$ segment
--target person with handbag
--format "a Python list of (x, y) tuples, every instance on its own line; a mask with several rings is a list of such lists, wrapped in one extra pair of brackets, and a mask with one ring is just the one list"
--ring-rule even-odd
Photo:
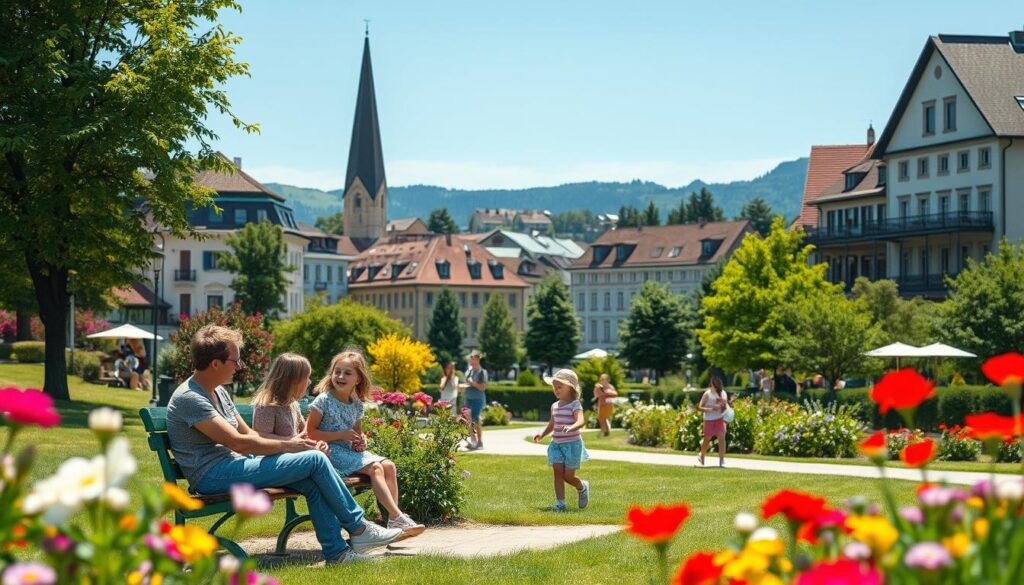
[(699, 463), (703, 466), (705, 462), (705, 456), (712, 438), (716, 438), (718, 443), (719, 457), (719, 466), (724, 467), (726, 448), (725, 438), (727, 429), (727, 423), (731, 421), (735, 413), (729, 404), (727, 394), (724, 390), (721, 378), (712, 376), (710, 386), (704, 393), (697, 408), (703, 415), (703, 440), (698, 458)]

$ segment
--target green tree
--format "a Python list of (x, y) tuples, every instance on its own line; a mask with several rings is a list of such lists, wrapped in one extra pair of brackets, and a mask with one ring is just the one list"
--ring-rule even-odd
[(803, 234), (800, 230), (786, 231), (781, 217), (775, 217), (768, 236), (764, 238), (748, 235), (725, 266), (721, 276), (712, 283), (713, 294), (704, 297), (701, 309), (704, 317), (704, 327), (697, 331), (708, 360), (713, 364), (732, 370), (754, 367), (773, 367), (781, 362), (774, 343), (789, 329), (787, 306), (793, 303), (802, 303), (810, 294), (838, 290), (839, 286), (827, 283), (824, 278), (825, 264), (809, 265), (808, 258), (813, 246), (802, 246)]
[(616, 357), (612, 355), (608, 355), (603, 358), (594, 358), (581, 362), (575, 367), (581, 388), (581, 401), (585, 406), (590, 404), (594, 393), (594, 387), (602, 374), (608, 374), (612, 385), (621, 391), (625, 379), (625, 375)]
[(439, 208), (431, 211), (428, 221), (428, 229), (432, 232), (440, 234), (456, 234), (460, 231), (458, 226), (454, 220), (450, 216), (447, 208)]
[(670, 209), (667, 218), (666, 225), (677, 225), (690, 223), (688, 219), (689, 217), (687, 204), (685, 198), (681, 197), (678, 207), (675, 209)]
[(568, 288), (557, 274), (552, 273), (543, 279), (539, 284), (527, 307), (528, 327), (525, 339), (525, 345), (529, 358), (542, 364), (547, 368), (567, 363), (576, 352), (581, 338), (578, 318), (571, 302)]
[(660, 212), (654, 202), (650, 201), (643, 211), (642, 218), (643, 225), (648, 226), (656, 226), (660, 225)]
[(724, 213), (722, 209), (714, 204), (713, 194), (706, 187), (702, 187), (699, 193), (695, 192), (691, 192), (686, 208), (686, 223), (715, 222), (724, 221)]
[(153, 259), (151, 224), (181, 236), (188, 230), (186, 210), (211, 204), (210, 191), (192, 181), (198, 170), (229, 170), (230, 162), (218, 157), (211, 144), (217, 137), (206, 122), (219, 113), (247, 132), (259, 130), (234, 116), (223, 87), (234, 76), (248, 74), (247, 66), (234, 60), (234, 49), (240, 40), (215, 24), (219, 10), (240, 8), (233, 0), (152, 3), (139, 0), (83, 0), (73, 5), (53, 0), (40, 0), (28, 6), (6, 1), (0, 11), (0, 154), (0, 232), (9, 235), (12, 252), (23, 260), (35, 291), (40, 317), (46, 328), (46, 365), (43, 389), (55, 398), (68, 399), (65, 352), (70, 273), (89, 276), (80, 280), (83, 296), (106, 294), (112, 286), (128, 286)]
[(517, 363), (519, 344), (517, 332), (506, 302), (504, 295), (499, 293), (492, 293), (484, 308), (483, 320), (478, 333), (480, 349), (486, 358), (488, 366), (500, 372), (506, 371)]
[(344, 213), (342, 209), (332, 214), (324, 216), (318, 216), (315, 221), (315, 226), (327, 233), (337, 235), (344, 235)]
[(448, 287), (444, 287), (437, 296), (428, 326), (427, 339), (439, 363), (443, 363), (449, 360), (459, 364), (462, 358), (464, 333), (459, 314), (459, 304), (455, 294)]
[(274, 327), (274, 353), (294, 352), (305, 356), (311, 362), (314, 379), (325, 374), (333, 356), (348, 346), (367, 348), (380, 337), (391, 333), (407, 335), (407, 331), (400, 321), (391, 318), (375, 307), (358, 303), (350, 299), (344, 299), (336, 304), (310, 307), (286, 321), (277, 322)]
[(583, 234), (588, 228), (596, 223), (596, 218), (593, 212), (588, 209), (581, 209), (579, 210), (569, 210), (557, 213), (552, 216), (552, 224), (555, 230), (556, 234)]
[(877, 324), (873, 324), (870, 313), (863, 303), (850, 300), (840, 291), (823, 291), (806, 297), (803, 302), (787, 304), (785, 319), (790, 325), (776, 341), (776, 350), (782, 362), (800, 371), (821, 373), (830, 381), (839, 380), (851, 374), (861, 374), (866, 372), (872, 359), (865, 356), (864, 352), (870, 350), (878, 342), (880, 330)]
[(632, 206), (623, 205), (619, 208), (617, 227), (639, 227), (642, 223), (642, 215), (639, 210)]
[(1024, 278), (1024, 245), (1014, 246), (1004, 238), (1000, 243), (997, 253), (988, 255), (981, 263), (969, 258), (967, 268), (954, 279), (948, 279), (949, 295), (941, 310), (943, 329), (951, 338), (951, 342), (978, 355), (977, 364), (989, 357), (1012, 351), (1021, 351), (1024, 346)]
[(763, 237), (768, 235), (774, 215), (770, 206), (761, 197), (755, 197), (746, 203), (743, 207), (738, 219), (747, 219), (750, 223), (752, 228)]
[(652, 281), (646, 281), (631, 305), (629, 316), (621, 325), (619, 331), (619, 357), (626, 360), (632, 369), (649, 368), (657, 372), (659, 380), (664, 372), (676, 370), (687, 354), (687, 342), (690, 332), (689, 327), (693, 320), (691, 312), (684, 298), (670, 292), (666, 286)]
[(285, 309), (284, 301), (289, 282), (284, 273), (294, 271), (296, 267), (286, 264), (287, 250), (281, 227), (264, 220), (257, 223), (249, 223), (240, 231), (226, 238), (225, 243), (234, 250), (226, 254), (220, 259), (220, 266), (236, 275), (230, 286), (236, 292), (236, 299), (248, 314), (260, 313), (269, 319), (276, 319), (278, 312)]
[(900, 296), (897, 283), (886, 279), (871, 281), (864, 277), (857, 277), (851, 289), (851, 295), (853, 299), (862, 304), (871, 316), (871, 322), (879, 327), (879, 345), (900, 341), (913, 345), (923, 345), (933, 342), (937, 327), (937, 305), (920, 297), (906, 300)]

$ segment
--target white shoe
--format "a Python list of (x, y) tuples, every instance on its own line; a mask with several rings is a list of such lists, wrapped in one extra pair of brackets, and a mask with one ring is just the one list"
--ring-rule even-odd
[(425, 531), (425, 527), (423, 524), (419, 524), (406, 514), (403, 514), (395, 519), (388, 521), (388, 529), (399, 529), (404, 533), (405, 537), (413, 537), (418, 535)]
[(349, 564), (359, 562), (371, 561), (374, 558), (367, 555), (361, 554), (357, 552), (350, 547), (343, 550), (340, 556), (332, 560), (325, 561), (327, 565), (340, 564)]
[(361, 554), (373, 549), (386, 546), (403, 536), (403, 531), (399, 529), (385, 528), (373, 523), (368, 522), (364, 522), (364, 531), (360, 535), (350, 534), (350, 545), (354, 552)]

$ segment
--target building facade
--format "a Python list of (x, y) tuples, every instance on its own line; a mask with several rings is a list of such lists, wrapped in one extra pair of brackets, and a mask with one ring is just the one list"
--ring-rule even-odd
[(340, 236), (328, 233), (316, 227), (299, 223), (302, 236), (307, 237), (308, 243), (304, 254), (302, 272), (304, 293), (306, 297), (316, 296), (321, 298), (324, 304), (333, 304), (345, 297), (348, 293), (347, 282), (348, 263), (355, 258), (355, 254), (344, 254), (339, 251)]

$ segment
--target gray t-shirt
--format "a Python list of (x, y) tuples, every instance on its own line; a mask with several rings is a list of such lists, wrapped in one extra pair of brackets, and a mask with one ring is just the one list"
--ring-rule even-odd
[[(488, 382), (488, 375), (486, 370), (482, 368), (477, 369), (469, 368), (466, 372), (466, 380), (468, 384), (471, 381), (486, 385)], [(486, 392), (469, 385), (466, 390), (465, 396), (467, 400), (482, 400), (486, 401)]]
[(221, 408), (217, 408), (203, 389), (190, 377), (175, 390), (168, 404), (167, 411), (167, 430), (172, 452), (190, 485), (195, 488), (210, 469), (222, 461), (243, 457), (225, 446), (215, 442), (194, 427), (196, 423), (219, 416), (224, 419), (233, 427), (238, 428), (237, 418), (238, 413), (227, 391), (219, 385), (215, 390)]

